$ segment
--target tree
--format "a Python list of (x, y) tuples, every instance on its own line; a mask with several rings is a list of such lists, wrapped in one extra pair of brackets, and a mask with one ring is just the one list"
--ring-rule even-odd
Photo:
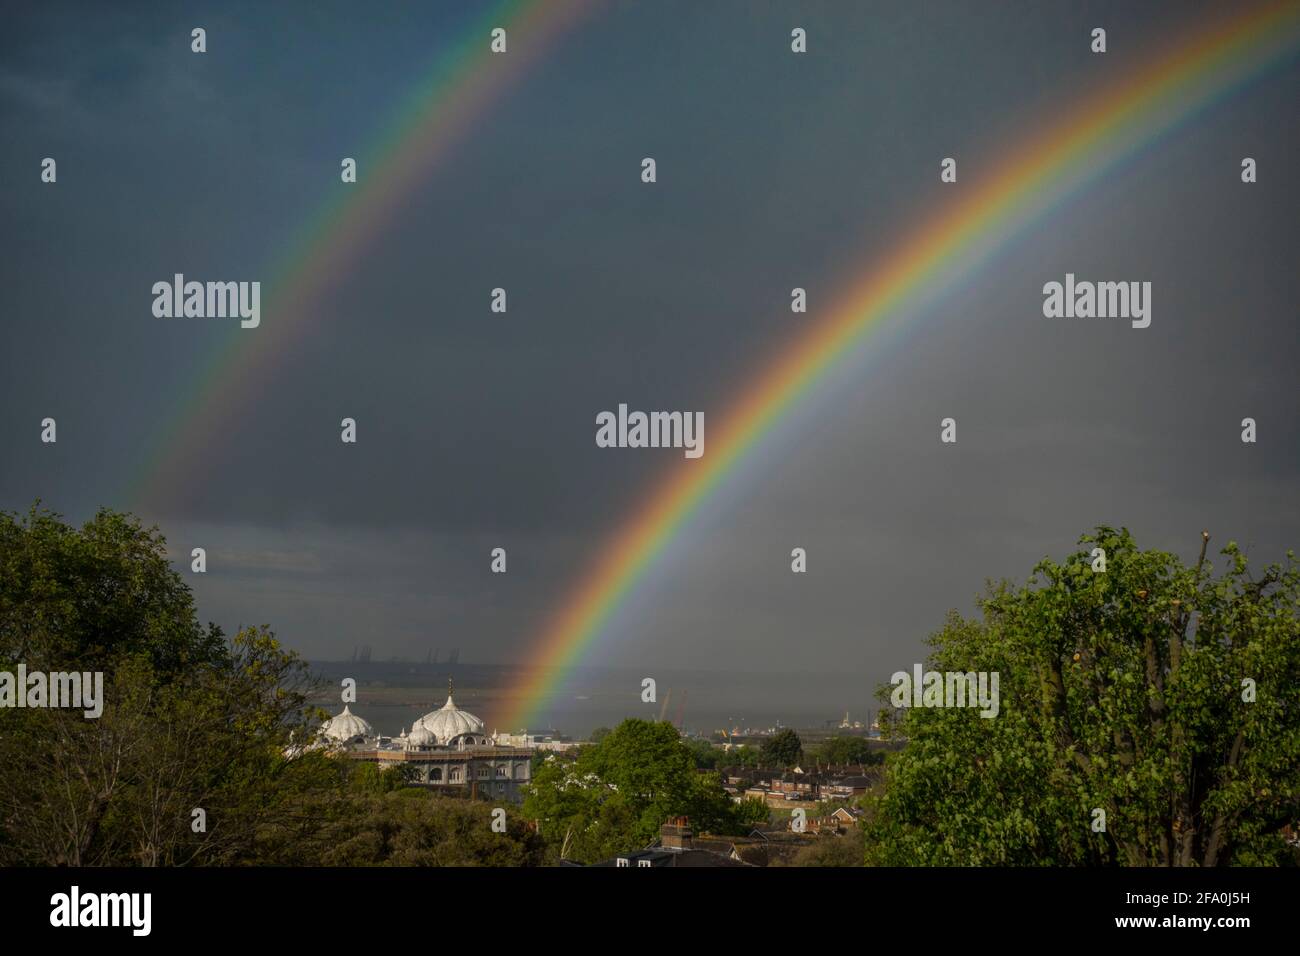
[[(1138, 550), (1128, 530), (1099, 527), (1063, 564), (1044, 559), (1024, 588), (1001, 583), (982, 600), (983, 620), (966, 620), (953, 613), (933, 639), (929, 667), (940, 672), (998, 672), (1000, 705), (997, 717), (983, 718), (971, 707), (904, 708), (886, 722), (909, 743), (887, 761), (887, 785), (869, 826), (868, 859), (881, 864), (1036, 864), (1213, 865), (1279, 863), (1292, 857), (1279, 831), (1300, 818), (1300, 578), (1293, 554), (1251, 578), (1244, 554), (1231, 542), (1221, 551), (1226, 565), (1216, 578), (1203, 534), (1199, 559), (1190, 568), (1168, 552)], [(1095, 547), (1105, 550), (1104, 572), (1096, 565)]]
[(699, 832), (746, 833), (753, 810), (733, 804), (716, 774), (696, 769), (694, 756), (670, 724), (628, 718), (597, 745), (583, 749), (572, 763), (553, 761), (543, 764), (527, 789), (523, 815), (538, 822), (543, 835), (561, 857), (590, 863), (648, 845), (658, 834), (660, 826), (671, 816), (688, 816)]
[(790, 767), (800, 763), (803, 758), (801, 739), (793, 729), (785, 728), (764, 740), (761, 746), (761, 755), (764, 765), (771, 767)]
[(716, 752), (715, 766), (719, 769), (744, 768), (757, 768), (762, 766), (762, 756), (759, 748), (746, 745), (738, 745), (728, 750)]
[(734, 816), (739, 828), (736, 832), (740, 832), (753, 826), (770, 822), (772, 814), (768, 804), (762, 799), (758, 797), (744, 797), (735, 804)]
[[(863, 865), (864, 844), (861, 828), (855, 827), (842, 835), (825, 835), (814, 838), (809, 844), (798, 851), (788, 865), (800, 867), (854, 867)], [(783, 865), (779, 861), (772, 865)]]
[(543, 765), (549, 760), (557, 759), (555, 753), (551, 751), (535, 748), (530, 758), (530, 778), (535, 777)]
[(506, 806), (505, 833), (493, 830), (493, 804), (435, 794), (421, 788), (374, 786), (393, 772), (376, 770), (372, 765), (332, 760), (337, 777), (333, 786), (314, 789), (303, 798), (298, 825), (266, 832), (257, 862), (273, 865), (346, 866), (518, 866), (541, 865), (546, 854), (543, 842), (518, 810)]
[[(295, 802), (304, 790), (320, 782), (327, 758), (313, 753), (287, 762), (283, 755), (291, 728), (306, 734), (308, 683), (302, 663), (263, 629), (245, 629), (231, 641), (228, 660), (162, 681), (145, 657), (121, 659), (104, 684), (104, 713), (96, 720), (62, 708), (4, 711), (0, 717), (0, 760), (8, 771), (0, 777), (1, 862), (52, 865), (170, 865), (237, 862), (254, 853), (260, 828), (295, 810)], [(202, 810), (202, 826), (196, 829), (195, 810)]]
[(837, 736), (826, 739), (814, 752), (813, 759), (817, 762), (830, 765), (843, 764), (870, 765), (883, 763), (883, 753), (872, 751), (870, 742), (866, 738), (851, 736)]
[(134, 863), (148, 865), (237, 861), (253, 853), (260, 828), (291, 812), (293, 801), (324, 769), (319, 755), (287, 762), (282, 755), (293, 732), (305, 734), (315, 711), (306, 704), (312, 687), (304, 662), (282, 650), (266, 628), (249, 628), (227, 641), (217, 628), (199, 626), (190, 592), (166, 560), (165, 541), (130, 517), (102, 511), (79, 531), (63, 523), (57, 515), (34, 508), (24, 520), (0, 514), (0, 669), (12, 672), (20, 661), (31, 671), (89, 671), (103, 674), (103, 712), (97, 719), (62, 707), (0, 710), (0, 864), (89, 865)]
[(326, 715), (307, 702), (318, 687), (301, 659), (281, 647), (269, 628), (249, 627), (227, 640), (218, 628), (199, 626), (191, 593), (169, 562), (163, 536), (128, 516), (103, 511), (79, 530), (35, 506), (26, 517), (0, 513), (0, 671), (24, 662), (31, 671), (99, 671), (103, 679), (103, 711), (97, 719), (63, 708), (0, 708), (0, 865), (525, 865), (541, 862), (545, 844), (517, 811), (508, 811), (505, 834), (493, 830), (490, 804), (438, 798), (408, 786), (408, 770), (385, 770), (302, 746)]
[(190, 591), (168, 561), (166, 543), (157, 529), (145, 529), (132, 517), (103, 509), (79, 530), (64, 523), (59, 515), (39, 508), (39, 501), (24, 517), (0, 511), (0, 661), (25, 662), (30, 670), (55, 670), (74, 662), (83, 670), (109, 670), (121, 659), (143, 655), (160, 678), (222, 660), (226, 644), (219, 628), (199, 625)]
[(691, 753), (697, 769), (714, 769), (720, 766), (720, 762), (724, 755), (722, 750), (713, 746), (708, 740), (695, 738), (682, 741)]

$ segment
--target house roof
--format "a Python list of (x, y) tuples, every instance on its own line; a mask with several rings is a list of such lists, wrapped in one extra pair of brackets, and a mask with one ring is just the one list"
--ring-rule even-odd
[(721, 853), (705, 849), (673, 850), (658, 848), (652, 848), (632, 852), (590, 865), (594, 867), (618, 867), (618, 859), (628, 859), (627, 866), (639, 866), (641, 861), (648, 860), (651, 866), (658, 867), (747, 867), (753, 864), (741, 862)]

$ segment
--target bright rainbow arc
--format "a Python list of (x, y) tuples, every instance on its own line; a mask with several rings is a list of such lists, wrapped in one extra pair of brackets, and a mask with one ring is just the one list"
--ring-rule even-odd
[(964, 195), (912, 233), (891, 254), (846, 291), (824, 319), (758, 375), (724, 414), (722, 428), (711, 431), (707, 456), (681, 465), (611, 538), (547, 624), (523, 680), (509, 695), (514, 702), (505, 726), (526, 727), (596, 637), (602, 633), (627, 598), (696, 511), (789, 411), (889, 316), (953, 284), (1017, 232), (1105, 170), (1293, 52), (1300, 19), (1300, 3), (1272, 4), (1203, 30), (1127, 80), (1074, 108), (1069, 118), (1015, 146), (997, 173), (984, 183)]
[[(394, 114), (396, 118), (374, 148), (359, 157), (356, 184), (335, 183), (336, 197), (325, 203), (298, 233), (272, 274), (260, 328), (234, 331), (195, 378), (188, 401), (179, 404), (130, 486), (136, 503), (174, 504), (195, 476), (210, 447), (221, 447), (238, 426), (239, 418), (266, 385), (289, 346), (314, 328), (312, 308), (327, 290), (361, 258), (360, 254), (400, 212), (401, 202), (517, 78), (547, 50), (552, 43), (590, 7), (590, 0), (504, 0), (470, 23), (455, 44), (438, 57), (425, 78)], [(490, 53), (491, 30), (498, 26), (507, 30), (508, 52)]]

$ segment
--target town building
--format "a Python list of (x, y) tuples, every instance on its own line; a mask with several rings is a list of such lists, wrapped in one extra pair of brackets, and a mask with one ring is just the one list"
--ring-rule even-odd
[(848, 802), (861, 797), (880, 781), (882, 772), (879, 766), (850, 765), (835, 769), (804, 770), (798, 766), (789, 770), (737, 768), (724, 771), (723, 789), (737, 802), (747, 798), (759, 799), (774, 807), (790, 807), (827, 801)]
[(469, 796), (520, 802), (523, 798), (522, 788), (531, 778), (532, 748), (498, 744), (496, 735), (487, 733), (481, 718), (456, 706), (450, 680), (445, 705), (420, 717), (408, 733), (404, 729), (397, 737), (382, 736), (364, 719), (351, 713), (349, 707), (323, 724), (316, 745), (330, 747), (353, 759), (371, 762), (383, 768), (408, 767), (412, 784)]
[(523, 730), (516, 734), (500, 733), (494, 732), (492, 740), (500, 746), (520, 747), (551, 752), (563, 752), (579, 747), (581, 743), (554, 731), (542, 733), (533, 733)]

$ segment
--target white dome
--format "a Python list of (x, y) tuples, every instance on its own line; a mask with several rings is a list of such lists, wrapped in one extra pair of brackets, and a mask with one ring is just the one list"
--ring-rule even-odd
[(371, 725), (364, 719), (352, 714), (346, 704), (343, 712), (326, 721), (321, 729), (322, 736), (331, 741), (346, 742), (358, 737), (369, 737), (374, 735)]
[(476, 716), (466, 711), (460, 710), (455, 704), (449, 687), (449, 694), (446, 702), (441, 709), (428, 713), (419, 719), (412, 728), (412, 735), (422, 728), (434, 736), (439, 744), (449, 745), (458, 737), (465, 734), (484, 734), (484, 723)]
[(404, 742), (406, 747), (411, 748), (433, 747), (437, 742), (436, 736), (425, 727), (417, 723), (413, 731), (410, 735), (404, 735)]

